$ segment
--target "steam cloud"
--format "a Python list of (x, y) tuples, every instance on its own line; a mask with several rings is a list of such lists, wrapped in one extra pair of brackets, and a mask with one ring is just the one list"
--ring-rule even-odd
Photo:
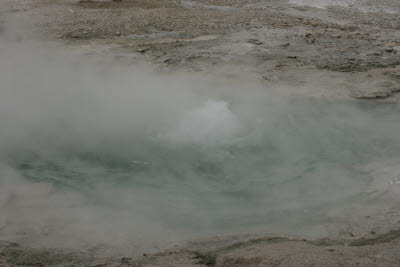
[(397, 104), (376, 105), (346, 101), (284, 97), (256, 83), (245, 82), (208, 79), (182, 73), (167, 75), (157, 74), (147, 65), (127, 66), (110, 62), (106, 64), (48, 49), (39, 48), (37, 44), (9, 42), (3, 38), (0, 42), (0, 239), (23, 242), (28, 245), (79, 248), (103, 244), (110, 248), (124, 248), (131, 252), (195, 236), (229, 232), (300, 231), (299, 222), (307, 232), (343, 205), (355, 204), (354, 199), (371, 189), (371, 178), (357, 167), (378, 159), (399, 157), (399, 109)]

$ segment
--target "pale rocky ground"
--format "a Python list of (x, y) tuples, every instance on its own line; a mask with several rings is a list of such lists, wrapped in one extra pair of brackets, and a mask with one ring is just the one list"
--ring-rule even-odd
[[(92, 56), (111, 55), (132, 62), (143, 60), (154, 63), (163, 69), (172, 70), (182, 69), (196, 72), (200, 71), (228, 77), (238, 73), (262, 80), (267, 85), (284, 85), (290, 93), (322, 96), (373, 98), (397, 98), (396, 94), (400, 89), (400, 34), (399, 4), (394, 1), (340, 1), (355, 8), (334, 6), (323, 9), (297, 5), (283, 0), (210, 0), (188, 1), (156, 0), (152, 1), (142, 0), (107, 1), (101, 0), (60, 0), (56, 1), (36, 0), (18, 1), (8, 0), (7, 9), (14, 17), (37, 22), (30, 31), (52, 40), (59, 40), (80, 51)], [(319, 6), (330, 1), (297, 1), (297, 3), (314, 3)], [(365, 13), (360, 10), (379, 10), (373, 13)], [(380, 10), (393, 11), (386, 14)]]
[[(200, 72), (204, 74), (229, 77), (239, 74), (249, 79), (257, 79), (269, 86), (273, 85), (286, 93), (316, 97), (363, 98), (373, 101), (397, 101), (400, 94), (400, 2), (393, 0), (373, 0), (331, 1), (340, 5), (330, 6), (324, 1), (244, 0), (199, 0), (195, 1), (143, 0), (104, 1), (96, 0), (4, 0), (0, 5), (0, 21), (19, 21), (16, 26), (30, 29), (21, 33), (10, 27), (2, 27), (4, 35), (21, 41), (27, 38), (40, 38), (55, 46), (61, 46), (89, 57), (110, 57), (132, 64), (144, 61), (153, 63), (160, 71), (171, 72), (175, 71)], [(363, 215), (349, 221), (345, 229), (335, 230), (329, 238), (317, 240), (305, 240), (299, 237), (277, 236), (232, 236), (192, 241), (163, 251), (134, 258), (109, 257), (103, 258), (84, 251), (80, 253), (61, 250), (28, 248), (21, 244), (0, 241), (0, 267), (11, 266), (400, 266), (400, 234), (399, 229), (400, 213), (395, 207), (379, 212), (366, 210)], [(381, 201), (399, 196), (395, 189), (388, 189), (385, 196), (376, 196)]]

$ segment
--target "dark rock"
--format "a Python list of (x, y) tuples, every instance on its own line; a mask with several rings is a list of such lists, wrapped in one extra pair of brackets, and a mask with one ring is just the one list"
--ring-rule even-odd
[(251, 43), (256, 44), (254, 45), (259, 45), (263, 44), (263, 42), (257, 39), (249, 39), (248, 42)]

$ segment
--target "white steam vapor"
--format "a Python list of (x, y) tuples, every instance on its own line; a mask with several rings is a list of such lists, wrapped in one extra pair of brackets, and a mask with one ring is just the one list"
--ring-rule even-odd
[[(92, 188), (88, 196), (81, 192), (59, 188), (54, 184), (27, 180), (9, 161), (10, 155), (22, 155), (33, 153), (35, 158), (56, 159), (60, 150), (107, 151), (140, 151), (148, 149), (141, 142), (166, 142), (173, 146), (188, 145), (211, 146), (226, 142), (239, 134), (240, 126), (239, 120), (231, 110), (227, 101), (234, 101), (230, 92), (239, 88), (232, 88), (230, 81), (221, 87), (220, 81), (209, 81), (203, 78), (180, 74), (169, 76), (157, 74), (147, 65), (123, 66), (111, 62), (99, 64), (95, 62), (50, 49), (43, 49), (35, 42), (11, 42), (0, 38), (0, 78), (1, 82), (0, 99), (0, 163), (0, 232), (3, 239), (17, 241), (32, 245), (75, 248), (105, 244), (110, 247), (117, 246), (120, 252), (122, 243), (129, 252), (194, 235), (191, 231), (165, 225), (161, 217), (166, 216), (164, 208), (155, 206), (145, 197), (152, 192), (119, 188), (109, 188), (100, 183)], [(206, 229), (208, 224), (207, 214), (198, 211), (197, 221)], [(188, 213), (195, 208), (191, 202), (177, 204), (183, 213)], [(143, 165), (148, 163), (132, 158), (132, 165)], [(81, 166), (73, 160), (68, 165), (73, 169)], [(168, 197), (154, 195), (153, 200)], [(228, 100), (222, 99), (229, 93)], [(256, 85), (255, 90), (261, 89)]]
[[(133, 252), (194, 236), (233, 231), (300, 231), (300, 224), (312, 228), (312, 220), (329, 214), (340, 207), (356, 203), (343, 202), (369, 190), (369, 174), (360, 172), (357, 166), (379, 159), (399, 157), (400, 126), (397, 105), (379, 107), (352, 102), (338, 102), (322, 99), (298, 99), (278, 96), (257, 83), (219, 80), (180, 73), (168, 75), (157, 74), (147, 65), (128, 66), (111, 62), (97, 62), (50, 49), (41, 49), (37, 43), (8, 41), (0, 38), (0, 239), (22, 242), (28, 245), (73, 248), (77, 249), (105, 245), (104, 249), (116, 248), (120, 252)], [(312, 216), (303, 212), (306, 208), (316, 209)], [(310, 216), (305, 222), (302, 216)]]

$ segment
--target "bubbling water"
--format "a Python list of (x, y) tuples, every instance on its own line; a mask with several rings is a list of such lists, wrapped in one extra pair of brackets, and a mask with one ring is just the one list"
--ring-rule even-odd
[(398, 104), (376, 104), (345, 100), (334, 100), (280, 96), (261, 85), (234, 81), (208, 80), (181, 74), (162, 76), (143, 65), (128, 68), (109, 63), (105, 65), (84, 61), (55, 52), (36, 50), (29, 46), (3, 43), (0, 55), (0, 79), (2, 83), (0, 94), (0, 231), (2, 238), (31, 245), (74, 248), (78, 249), (97, 246), (138, 251), (197, 236), (234, 233), (284, 232), (309, 235), (323, 235), (325, 225), (344, 215), (344, 206), (351, 210), (370, 203), (369, 193), (378, 190), (392, 180), (398, 169), (393, 169), (393, 177), (378, 183), (362, 166), (386, 159), (400, 159), (400, 112)]

